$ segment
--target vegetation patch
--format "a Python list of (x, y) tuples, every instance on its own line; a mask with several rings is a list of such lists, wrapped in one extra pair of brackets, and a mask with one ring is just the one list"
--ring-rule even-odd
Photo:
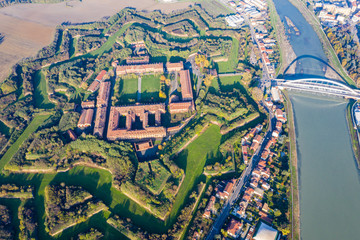
[(202, 173), (207, 158), (215, 155), (218, 150), (218, 146), (220, 145), (221, 136), (219, 127), (216, 125), (211, 125), (208, 129), (197, 138), (184, 149), (174, 160), (185, 172), (185, 178), (176, 198), (170, 217), (173, 220), (176, 215), (183, 204), (185, 199)]
[(21, 203), (18, 211), (19, 225), (20, 232), (19, 235), (19, 239), (23, 240), (30, 239), (36, 239), (37, 235), (37, 231), (38, 225), (36, 219), (34, 200), (26, 200)]
[(232, 39), (231, 50), (229, 50), (229, 56), (227, 60), (227, 61), (222, 62), (218, 62), (218, 65), (219, 73), (235, 72), (235, 70), (238, 64), (238, 58), (239, 44), (239, 40), (238, 40), (235, 38)]
[(2, 205), (0, 205), (0, 238), (6, 240), (14, 239), (13, 232), (11, 225), (11, 216), (9, 210), (6, 206)]
[(4, 168), (5, 165), (9, 162), (20, 147), (37, 128), (50, 116), (48, 115), (37, 115), (25, 130), (20, 136), (12, 145), (9, 149), (0, 160), (0, 169)]
[(138, 168), (135, 179), (135, 182), (141, 186), (147, 189), (154, 194), (157, 195), (161, 192), (170, 176), (171, 176), (171, 173), (163, 166), (159, 160), (154, 160), (150, 162), (145, 162), (139, 163)]
[(55, 185), (47, 186), (45, 190), (45, 209), (47, 218), (46, 219), (46, 229), (51, 235), (55, 235), (61, 232), (65, 229), (73, 225), (84, 221), (91, 216), (96, 213), (107, 208), (102, 202), (95, 199), (86, 191), (81, 188), (83, 187), (71, 186), (65, 186), (65, 183), (60, 185)]
[(34, 96), (35, 102), (35, 106), (39, 108), (49, 109), (54, 107), (54, 104), (50, 102), (49, 97), (48, 99), (47, 86), (46, 79), (44, 73), (41, 71), (37, 71), (35, 74), (34, 78), (35, 88)]

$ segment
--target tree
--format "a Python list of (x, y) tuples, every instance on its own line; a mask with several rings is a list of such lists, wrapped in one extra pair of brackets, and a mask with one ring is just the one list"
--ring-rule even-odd
[(274, 212), (274, 216), (277, 217), (281, 216), (282, 214), (280, 210), (278, 209), (277, 208)]
[(256, 87), (254, 87), (251, 92), (252, 92), (252, 95), (254, 99), (258, 102), (262, 100), (263, 98), (263, 92), (260, 88)]

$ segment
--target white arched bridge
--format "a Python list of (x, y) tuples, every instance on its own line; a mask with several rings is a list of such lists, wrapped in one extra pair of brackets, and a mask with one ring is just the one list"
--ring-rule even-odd
[(288, 89), (293, 90), (304, 91), (313, 93), (329, 95), (346, 98), (360, 100), (360, 91), (356, 89), (351, 88), (345, 84), (340, 82), (328, 79), (316, 78), (306, 78), (302, 79), (290, 80), (279, 79), (275, 79), (276, 82), (280, 89)]

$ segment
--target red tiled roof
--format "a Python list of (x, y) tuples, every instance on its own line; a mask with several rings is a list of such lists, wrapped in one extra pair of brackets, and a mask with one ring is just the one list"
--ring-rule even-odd
[(104, 70), (102, 70), (98, 75), (96, 78), (96, 81), (97, 79), (100, 83), (104, 78), (104, 77), (107, 72)]
[(191, 82), (189, 70), (182, 70), (178, 73), (180, 73), (180, 82), (181, 86), (182, 98), (184, 100), (191, 100), (193, 99), (193, 95)]

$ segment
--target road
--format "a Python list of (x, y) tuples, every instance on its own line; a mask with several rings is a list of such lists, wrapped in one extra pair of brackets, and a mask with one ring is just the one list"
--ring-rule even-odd
[(256, 151), (251, 159), (249, 164), (245, 170), (240, 177), (237, 183), (233, 192), (225, 204), (222, 211), (216, 220), (206, 239), (206, 240), (210, 240), (214, 239), (214, 237), (220, 230), (225, 221), (229, 215), (232, 207), (239, 197), (242, 190), (244, 186), (250, 178), (252, 172), (255, 167), (260, 159), (261, 154), (268, 141), (270, 140), (272, 132), (276, 123), (276, 120), (271, 111), (269, 111), (270, 115), (269, 114), (270, 122), (269, 128), (266, 133), (262, 143), (261, 142), (260, 148)]

